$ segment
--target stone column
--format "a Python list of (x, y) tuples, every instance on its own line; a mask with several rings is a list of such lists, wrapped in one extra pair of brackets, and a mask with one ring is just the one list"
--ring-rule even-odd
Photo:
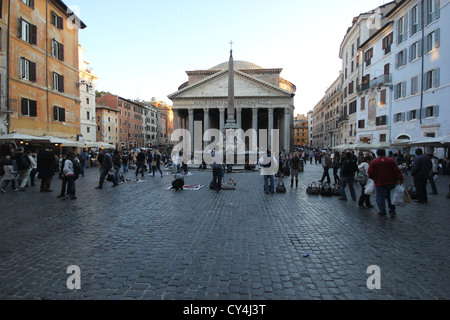
[(236, 110), (237, 120), (237, 124), (239, 129), (242, 129), (242, 110), (241, 108), (237, 108)]
[(174, 130), (175, 130), (179, 129), (179, 121), (178, 110), (174, 109), (173, 109), (173, 124)]
[[(203, 138), (206, 131), (210, 129), (209, 126), (209, 110), (208, 108), (204, 108), (204, 127)], [(204, 145), (207, 146), (209, 143), (209, 141), (204, 141)]]
[(284, 113), (284, 121), (285, 119), (284, 128), (285, 129), (284, 136), (284, 148), (289, 154), (290, 150), (290, 132), (291, 116), (290, 108), (285, 108)]
[(189, 131), (191, 138), (191, 152), (195, 151), (194, 150), (194, 109), (189, 109)]
[(225, 110), (224, 108), (220, 108), (219, 110), (220, 114), (219, 130), (224, 134), (224, 133), (223, 129), (224, 131), (225, 121)]
[(252, 128), (257, 131), (258, 131), (258, 108), (252, 108)]
[(272, 131), (274, 127), (274, 109), (272, 108), (268, 108), (268, 146), (271, 150), (272, 146)]

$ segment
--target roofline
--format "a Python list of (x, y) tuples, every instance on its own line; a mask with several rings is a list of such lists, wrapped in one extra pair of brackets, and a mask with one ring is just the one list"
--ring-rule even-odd
[(387, 18), (394, 14), (394, 12), (396, 12), (401, 6), (407, 2), (409, 1), (407, 0), (401, 0), (392, 10), (385, 15), (386, 19)]
[(389, 22), (384, 25), (384, 26), (371, 36), (363, 43), (357, 48), (359, 49), (365, 46), (366, 45), (381, 33), (386, 29), (394, 24), (394, 22), (392, 21)]
[(75, 14), (63, 1), (59, 0), (50, 0), (53, 2), (57, 5), (61, 7), (65, 12), (67, 17), (71, 17), (74, 16), (75, 20), (74, 22), (80, 22), (75, 25), (79, 26), (81, 29), (85, 29), (87, 27), (85, 23), (77, 16)]

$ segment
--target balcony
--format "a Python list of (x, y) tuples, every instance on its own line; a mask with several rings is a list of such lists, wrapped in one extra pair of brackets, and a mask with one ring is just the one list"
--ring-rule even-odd
[(392, 74), (385, 74), (371, 80), (367, 83), (363, 83), (363, 84), (357, 87), (357, 92), (360, 93), (369, 89), (377, 86), (391, 84), (392, 82)]
[(342, 123), (340, 122), (348, 121), (349, 117), (348, 115), (344, 115), (344, 116), (339, 117), (337, 121), (337, 123)]

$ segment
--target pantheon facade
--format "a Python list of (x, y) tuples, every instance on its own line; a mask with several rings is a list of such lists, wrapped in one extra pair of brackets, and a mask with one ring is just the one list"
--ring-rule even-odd
[[(279, 150), (291, 151), (293, 137), (294, 98), (296, 90), (295, 85), (280, 76), (282, 69), (266, 69), (252, 63), (243, 61), (234, 61), (234, 99), (235, 113), (234, 118), (238, 127), (245, 132), (250, 129), (255, 129), (259, 136), (259, 130), (265, 129), (269, 134), (269, 141), (272, 130), (279, 130)], [(225, 136), (225, 127), (228, 116), (227, 111), (228, 104), (229, 62), (225, 62), (207, 70), (187, 71), (188, 81), (181, 85), (177, 91), (167, 97), (173, 102), (174, 120), (174, 129), (188, 129), (193, 142), (195, 133), (194, 128), (200, 129), (194, 123), (202, 122), (202, 134), (209, 129), (219, 129)], [(210, 142), (204, 141), (203, 147), (207, 146)], [(245, 145), (248, 149), (248, 140)]]

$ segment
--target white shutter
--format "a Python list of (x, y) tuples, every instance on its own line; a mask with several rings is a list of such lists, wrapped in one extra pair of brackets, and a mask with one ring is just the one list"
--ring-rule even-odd
[(440, 46), (440, 28), (439, 28), (435, 30), (435, 42), (434, 46), (435, 48), (439, 48)]
[(434, 0), (435, 2), (435, 19), (439, 19), (440, 17), (440, 0)]
[(435, 70), (434, 68), (434, 77), (433, 82), (435, 87), (439, 87), (440, 83), (440, 68), (436, 68)]
[(439, 115), (439, 105), (437, 105), (433, 107), (433, 115), (436, 117), (440, 116)]

